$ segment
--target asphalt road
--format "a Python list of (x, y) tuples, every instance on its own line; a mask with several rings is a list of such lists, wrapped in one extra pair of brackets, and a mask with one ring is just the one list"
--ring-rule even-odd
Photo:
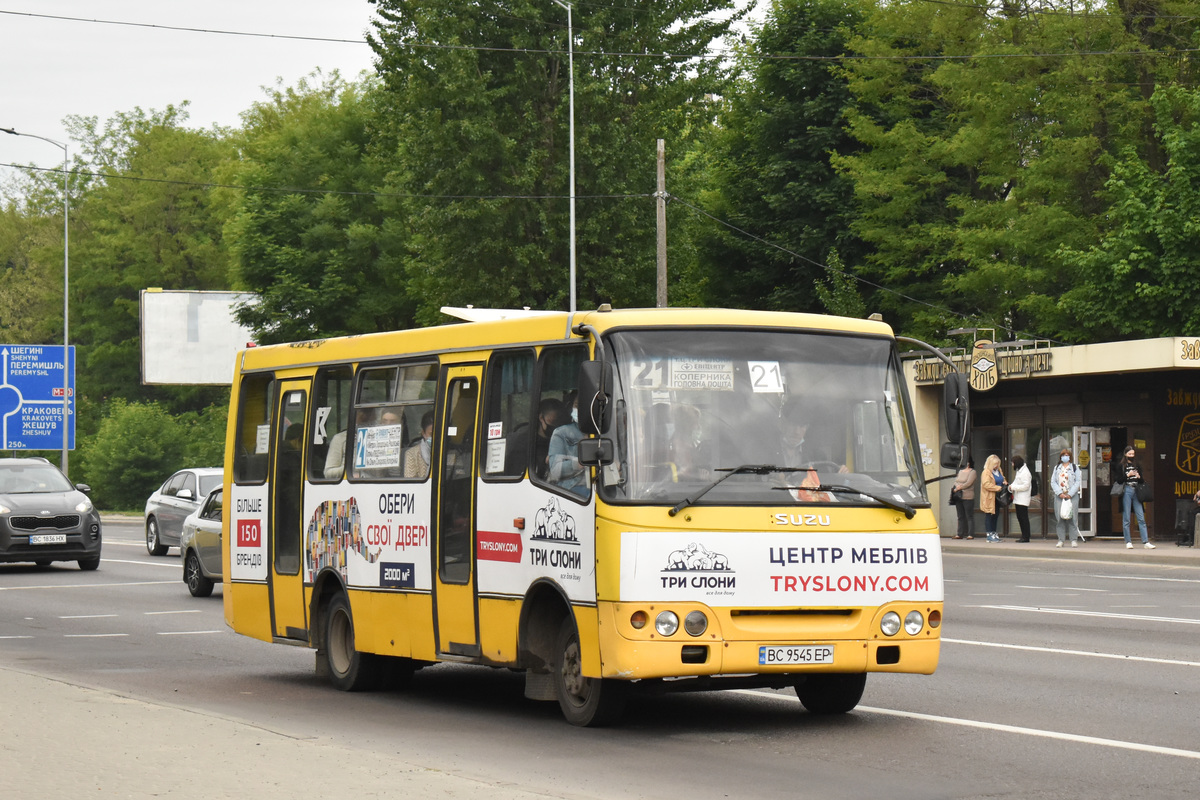
[[(119, 711), (148, 717), (127, 735), (163, 740), (140, 751), (113, 749), (108, 782), (77, 787), (99, 796), (210, 796), (228, 792), (287, 797), (353, 784), (378, 796), (634, 798), (969, 798), (1194, 797), (1200, 772), (1200, 565), (1086, 560), (996, 557), (986, 553), (946, 553), (947, 601), (941, 664), (935, 676), (871, 675), (860, 709), (835, 719), (808, 716), (790, 692), (726, 692), (644, 698), (633, 705), (619, 728), (580, 730), (563, 723), (556, 705), (524, 700), (522, 676), (502, 670), (446, 665), (420, 671), (409, 689), (371, 694), (339, 694), (314, 675), (312, 651), (248, 640), (224, 627), (219, 586), (211, 599), (192, 599), (183, 584), (177, 550), (157, 559), (145, 553), (140, 523), (106, 525), (104, 559), (98, 572), (85, 573), (68, 563), (46, 569), (0, 565), (0, 765), (0, 786), (29, 762), (70, 763), (65, 751), (46, 761), (14, 727), (65, 726), (94, 710), (80, 686), (121, 701)], [(61, 695), (52, 719), (16, 711), (5, 685)], [(51, 796), (83, 780), (69, 772), (48, 770), (24, 777), (25, 796)]]

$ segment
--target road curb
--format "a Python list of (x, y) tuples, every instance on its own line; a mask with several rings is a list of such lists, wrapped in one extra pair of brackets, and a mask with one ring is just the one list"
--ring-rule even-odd
[(1191, 566), (1200, 566), (1200, 549), (1192, 547), (1179, 547), (1172, 543), (1156, 543), (1156, 550), (1146, 551), (1138, 542), (1132, 550), (1125, 548), (1123, 540), (1087, 540), (1076, 549), (1066, 545), (1062, 548), (1056, 548), (1056, 538), (1034, 539), (1028, 543), (1020, 543), (1012, 539), (1003, 539), (998, 543), (989, 543), (981, 536), (973, 540), (955, 540), (950, 537), (942, 537), (942, 552), (946, 554), (962, 554), (1025, 558), (1099, 561), (1115, 563)]

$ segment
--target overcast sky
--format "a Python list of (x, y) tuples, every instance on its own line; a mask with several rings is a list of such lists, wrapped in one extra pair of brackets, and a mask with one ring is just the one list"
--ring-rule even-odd
[[(137, 108), (158, 110), (190, 100), (188, 126), (238, 125), (240, 113), (265, 96), (262, 86), (274, 86), (279, 78), (289, 87), (316, 68), (350, 77), (372, 68), (372, 51), (363, 41), (375, 8), (364, 0), (0, 0), (0, 126), (68, 143), (64, 120), (68, 115), (97, 116), (102, 123), (116, 114)], [(31, 138), (0, 135), (0, 163), (32, 164), (53, 168), (62, 164), (62, 150)], [(315, 41), (218, 34), (214, 31), (281, 35), (340, 41)], [(0, 182), (14, 174), (12, 168), (0, 167)], [(138, 23), (135, 27), (106, 22)]]
[[(364, 0), (0, 0), (0, 126), (65, 142), (68, 136), (62, 120), (69, 115), (96, 116), (102, 122), (117, 113), (138, 107), (158, 110), (190, 100), (188, 126), (237, 125), (240, 113), (265, 96), (261, 87), (274, 85), (279, 77), (289, 86), (318, 67), (326, 72), (336, 69), (349, 78), (372, 68), (372, 51), (363, 41), (374, 8)], [(62, 163), (62, 150), (37, 140), (0, 134), (0, 162), (56, 167)], [(78, 20), (103, 20), (216, 31), (231, 31), (347, 40), (351, 42), (302, 41), (109, 24)], [(13, 170), (0, 167), (0, 178)]]

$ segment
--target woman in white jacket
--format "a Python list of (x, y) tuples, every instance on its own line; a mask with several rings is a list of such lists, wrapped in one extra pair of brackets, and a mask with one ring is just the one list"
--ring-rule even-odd
[(1031, 501), (1032, 475), (1022, 456), (1016, 455), (1011, 459), (1015, 470), (1014, 478), (1009, 485), (1013, 496), (1013, 503), (1020, 528), (1021, 535), (1017, 542), (1030, 542), (1030, 535), (1029, 506)]

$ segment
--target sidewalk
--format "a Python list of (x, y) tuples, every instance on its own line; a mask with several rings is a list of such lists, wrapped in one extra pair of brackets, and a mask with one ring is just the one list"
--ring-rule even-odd
[(254, 796), (255, 800), (286, 800), (327, 791), (336, 797), (381, 798), (404, 796), (423, 798), (517, 800), (546, 800), (550, 795), (434, 769), (338, 745), (317, 733), (310, 738), (300, 738), (243, 721), (170, 705), (134, 699), (108, 690), (90, 688), (0, 667), (0, 759), (4, 797), (14, 800), (81, 797), (112, 798), (210, 798)]
[(1040, 558), (1055, 558), (1112, 562), (1189, 566), (1200, 566), (1200, 548), (1176, 546), (1174, 541), (1151, 541), (1157, 548), (1153, 550), (1145, 550), (1136, 536), (1133, 549), (1127, 549), (1121, 537), (1091, 538), (1079, 544), (1078, 548), (1072, 548), (1068, 542), (1061, 548), (1056, 548), (1057, 538), (1052, 532), (1045, 539), (1034, 536), (1029, 543), (1020, 543), (1014, 538), (1004, 538), (998, 543), (988, 543), (984, 535), (979, 533), (974, 540), (956, 540), (949, 536), (942, 536), (942, 553), (961, 553)]

